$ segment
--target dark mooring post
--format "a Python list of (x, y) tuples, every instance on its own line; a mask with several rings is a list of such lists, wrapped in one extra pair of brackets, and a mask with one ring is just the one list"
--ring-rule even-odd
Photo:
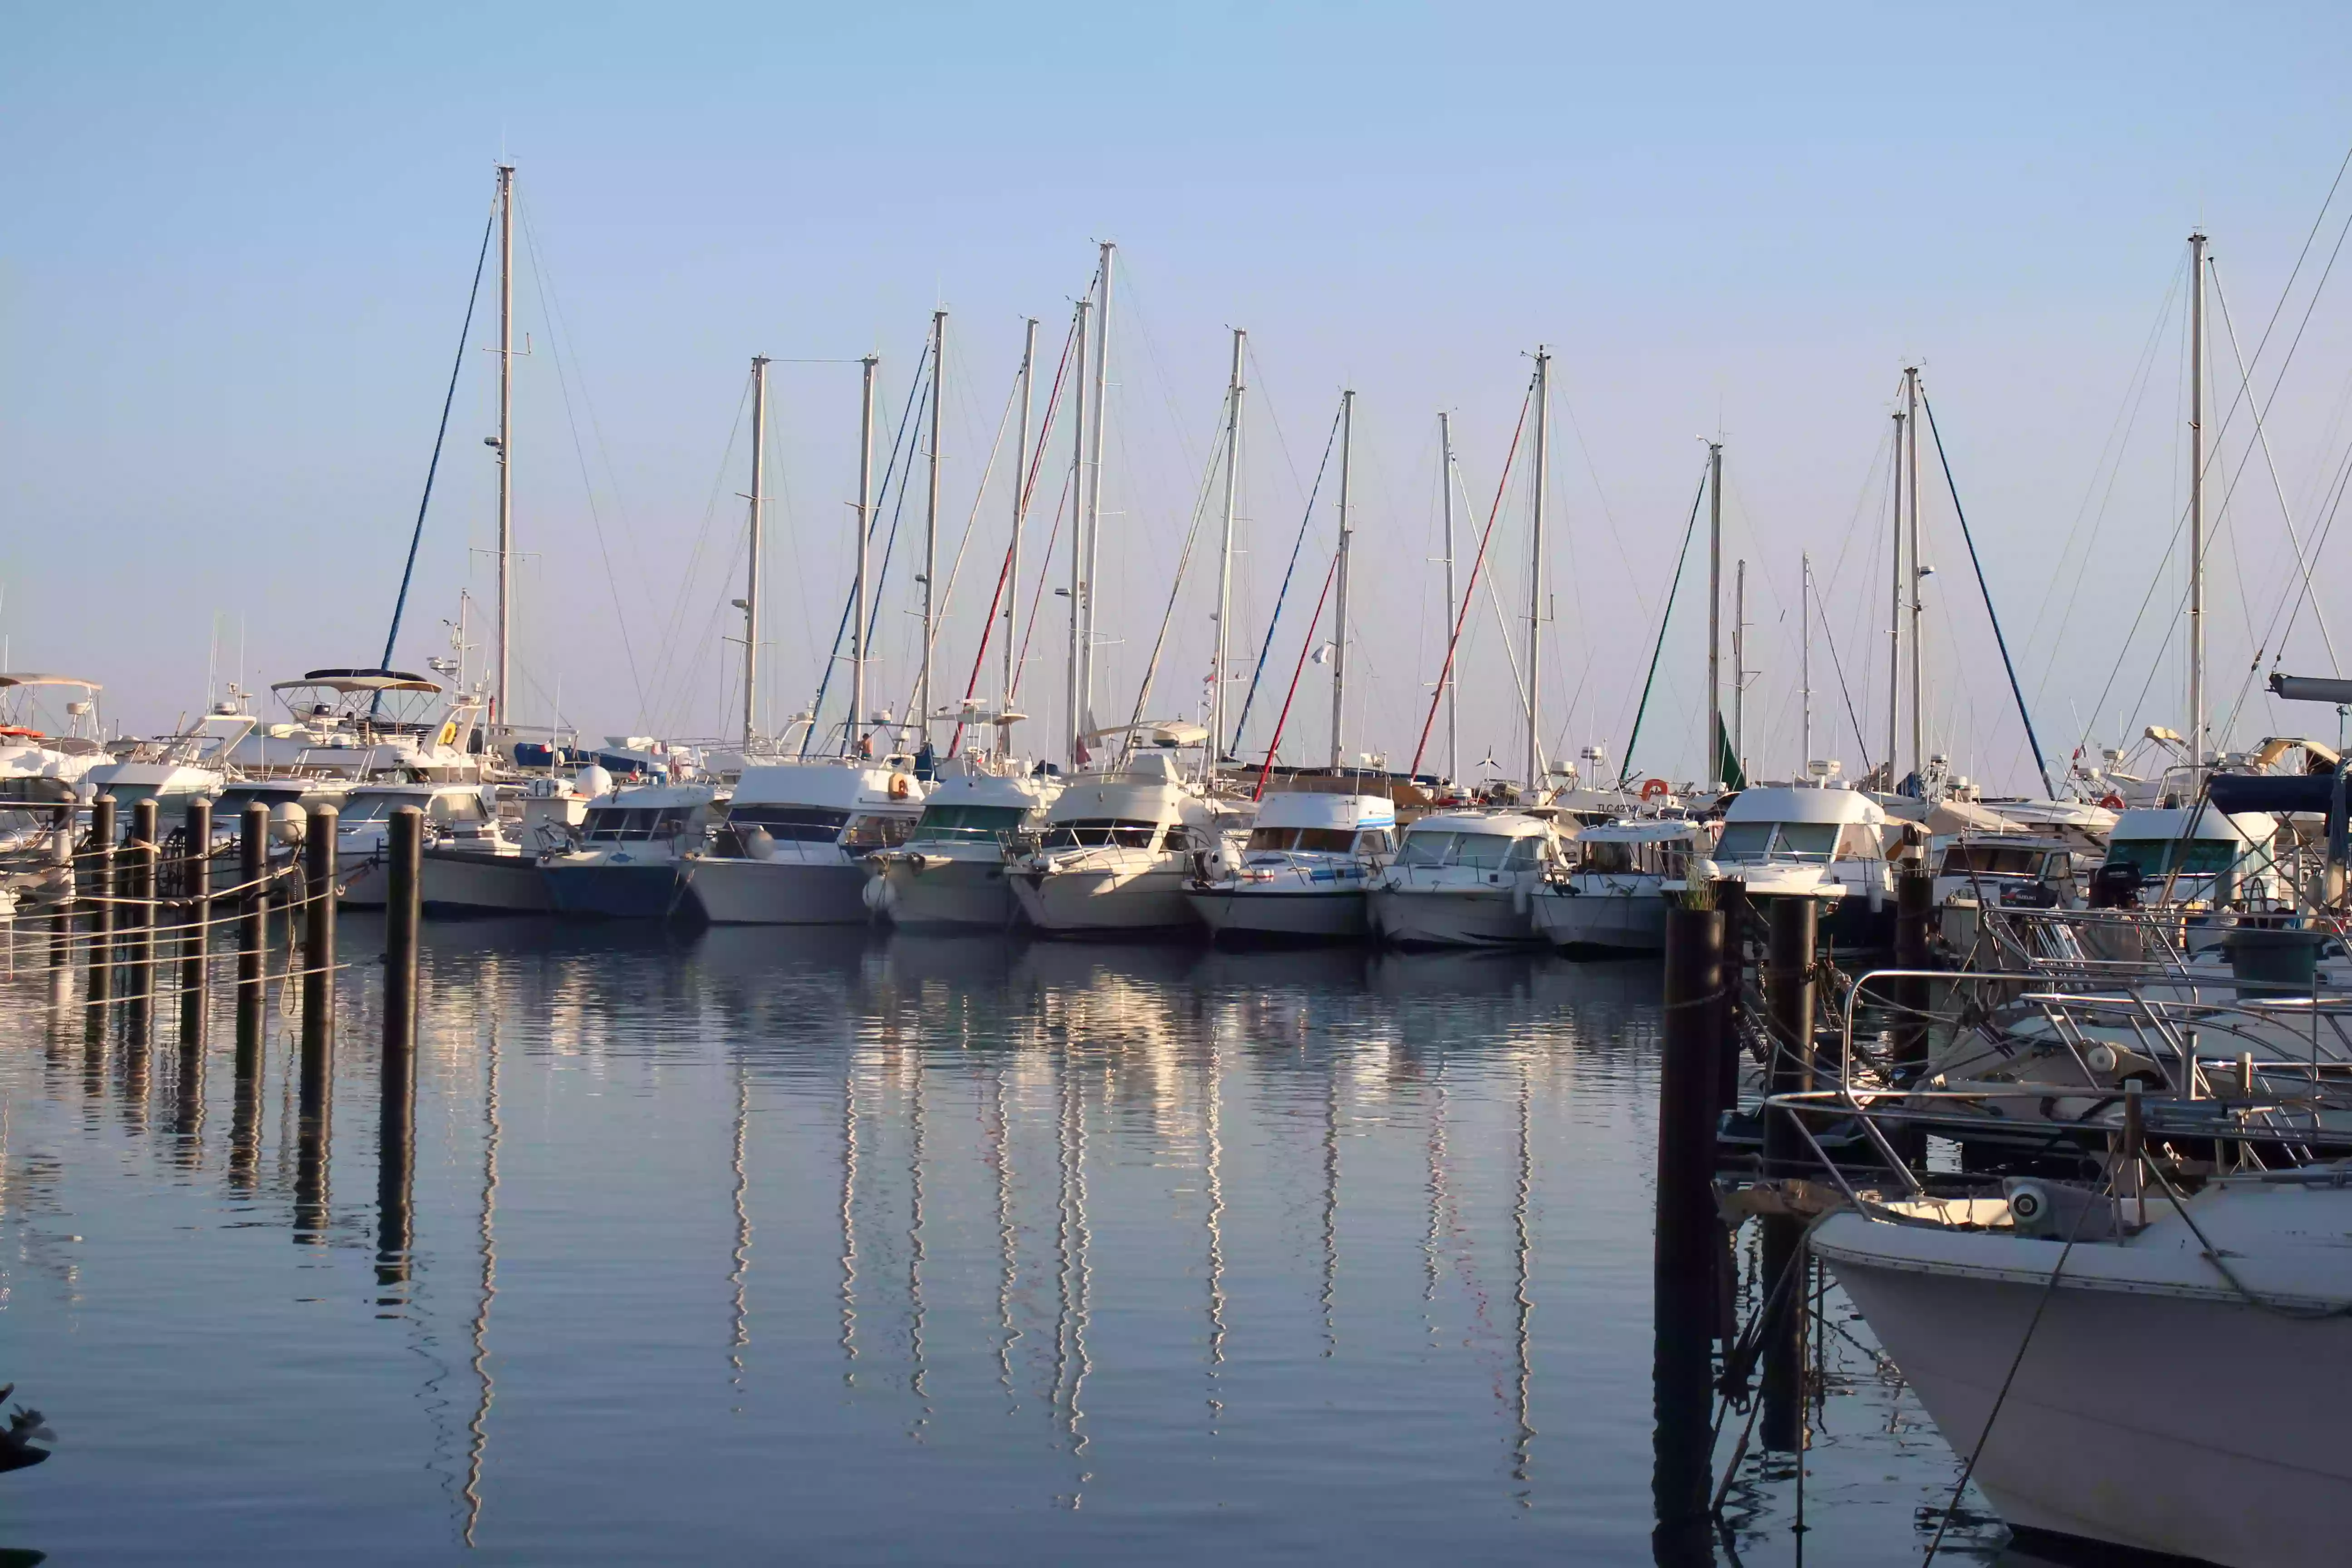
[(125, 847), (127, 885), (123, 890), (124, 902), (119, 922), (126, 937), (132, 1044), (142, 1049), (149, 1043), (154, 996), (155, 913), (159, 888), (160, 838), (158, 802), (152, 795), (134, 802), (130, 841)]
[(111, 945), (115, 922), (114, 890), (114, 859), (117, 831), (116, 802), (110, 795), (101, 795), (92, 803), (87, 883), (92, 900), (89, 926), (89, 1000), (102, 1003), (111, 995)]
[[(1930, 932), (1933, 910), (1933, 878), (1923, 867), (1906, 866), (1896, 877), (1896, 914), (1894, 966), (1906, 971), (1931, 968)], [(1906, 976), (1895, 981), (1892, 998), (1900, 1012), (1894, 1029), (1894, 1054), (1899, 1073), (1906, 1079), (1927, 1066), (1928, 1048), (1927, 1009), (1930, 1005), (1929, 981)]]
[[(1761, 1439), (1767, 1449), (1791, 1451), (1802, 1447), (1802, 1376), (1805, 1300), (1801, 1250), (1804, 1222), (1794, 1215), (1772, 1215), (1762, 1220), (1762, 1282), (1766, 1304), (1761, 1338), (1764, 1405)], [(1772, 1055), (1767, 1091), (1779, 1095), (1813, 1088), (1814, 970), (1818, 931), (1818, 904), (1801, 896), (1771, 900), (1765, 981)], [(1783, 1180), (1801, 1174), (1824, 1175), (1811, 1169), (1800, 1127), (1788, 1112), (1769, 1110), (1764, 1121), (1764, 1167), (1767, 1176)]]
[(332, 805), (320, 805), (309, 809), (302, 848), (305, 865), (301, 1095), (304, 1105), (324, 1104), (334, 1047), (334, 983), (338, 813)]
[(378, 1187), (379, 1229), (376, 1266), (379, 1287), (391, 1287), (407, 1279), (413, 1236), (412, 1213), (418, 934), (421, 918), (422, 813), (414, 807), (401, 807), (389, 821)]
[(211, 903), (209, 858), (212, 831), (212, 802), (198, 796), (189, 801), (183, 837), (183, 853), (175, 880), (180, 902), (181, 945), (179, 973), (179, 1056), (175, 1130), (188, 1153), (201, 1131), (209, 995), (207, 962)]
[(1664, 1021), (1659, 1104), (1654, 1287), (1654, 1556), (1660, 1564), (1712, 1563), (1712, 1343), (1717, 1313), (1717, 1261), (1721, 1252), (1713, 1186), (1721, 1058), (1730, 1053), (1720, 994), (1727, 973), (1727, 917), (1723, 910), (1676, 906), (1668, 910), (1664, 972)]
[(1721, 1038), (1723, 1045), (1718, 1062), (1717, 1106), (1722, 1111), (1738, 1110), (1743, 1037), (1739, 1022), (1747, 968), (1746, 949), (1751, 913), (1743, 880), (1726, 878), (1713, 882), (1716, 906), (1723, 914), (1722, 962), (1723, 965)]
[(236, 1016), (234, 1110), (231, 1131), (230, 1172), (233, 1182), (249, 1185), (257, 1169), (267, 993), (265, 967), (268, 921), (264, 883), (268, 871), (268, 809), (257, 801), (247, 805), (239, 826)]

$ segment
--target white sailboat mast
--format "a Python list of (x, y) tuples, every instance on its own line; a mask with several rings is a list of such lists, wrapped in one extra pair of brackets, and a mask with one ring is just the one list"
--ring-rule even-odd
[(1090, 431), (1091, 455), (1083, 477), (1086, 482), (1084, 623), (1080, 701), (1083, 724), (1091, 725), (1095, 686), (1095, 658), (1098, 641), (1096, 622), (1107, 418), (1107, 400), (1111, 329), (1115, 245), (1106, 241), (1099, 245), (1099, 305), (1095, 322), (1094, 419)]
[[(1445, 626), (1450, 628), (1457, 625), (1455, 571), (1455, 542), (1454, 501), (1454, 467), (1449, 414), (1441, 410), (1441, 483), (1444, 548)], [(1446, 777), (1449, 783), (1458, 781), (1460, 774), (1457, 677), (1450, 659), (1444, 671), (1447, 720), (1447, 758)]]
[(932, 708), (933, 644), (936, 637), (935, 601), (940, 489), (940, 446), (944, 381), (943, 353), (946, 310), (936, 310), (933, 316), (930, 348), (931, 374), (928, 491), (921, 595), (921, 654), (917, 683), (916, 717), (923, 742), (928, 742)]
[(1722, 442), (1710, 440), (1708, 489), (1710, 513), (1708, 650), (1707, 664), (1708, 719), (1706, 777), (1719, 784), (1730, 782), (1721, 775), (1721, 764), (1726, 753), (1720, 675), (1721, 640), (1720, 627), (1722, 519)]
[[(1020, 548), (1027, 496), (1031, 425), (1034, 406), (1034, 378), (1038, 321), (1030, 317), (1024, 322), (1024, 344), (1020, 374), (1021, 411), (1013, 467), (1012, 532), (1008, 550), (1003, 633), (1003, 669), (999, 707), (1000, 714), (1011, 710), (1017, 675), (1018, 589), (1021, 565)], [(999, 752), (1005, 757), (1011, 755), (1011, 723), (999, 722)]]
[(1342, 395), (1341, 455), (1339, 500), (1339, 537), (1337, 550), (1332, 700), (1329, 765), (1336, 773), (1343, 765), (1343, 729), (1349, 640), (1349, 593), (1352, 532), (1351, 488), (1352, 413), (1355, 392), (1347, 389)]
[(1731, 735), (1730, 753), (1744, 778), (1746, 773), (1744, 750), (1744, 695), (1748, 678), (1744, 658), (1745, 610), (1745, 559), (1739, 557), (1735, 565), (1734, 614), (1732, 633), (1733, 669)]
[(1527, 717), (1526, 778), (1531, 795), (1542, 787), (1543, 767), (1540, 737), (1540, 640), (1545, 551), (1544, 530), (1548, 495), (1549, 371), (1550, 357), (1547, 348), (1539, 345), (1536, 354), (1536, 410), (1534, 500), (1531, 511), (1529, 593), (1527, 645)]
[(2201, 767), (2209, 755), (2204, 678), (2205, 649), (2203, 546), (2204, 542), (2202, 405), (2202, 366), (2204, 338), (2204, 255), (2207, 237), (2200, 230), (2189, 237), (2193, 279), (2190, 310), (2189, 487), (2189, 740), (2191, 765)]
[(511, 436), (513, 333), (513, 165), (498, 166), (500, 237), (499, 417), (496, 546), (497, 594), (496, 677), (494, 693), (497, 727), (511, 721), (510, 692), (512, 613)]
[(1069, 630), (1066, 716), (1067, 755), (1073, 771), (1082, 765), (1086, 723), (1083, 694), (1086, 629), (1084, 608), (1087, 591), (1087, 565), (1083, 523), (1085, 506), (1085, 459), (1087, 393), (1084, 384), (1091, 300), (1082, 300), (1076, 305), (1075, 367), (1079, 376), (1073, 403), (1073, 435), (1069, 490), (1072, 526), (1070, 552)]
[(752, 360), (752, 429), (751, 487), (749, 498), (746, 589), (742, 605), (744, 613), (744, 645), (742, 742), (748, 750), (757, 739), (758, 656), (760, 645), (760, 594), (764, 544), (763, 523), (765, 429), (765, 397), (769, 358), (755, 355)]
[(1893, 499), (1891, 547), (1892, 563), (1891, 572), (1892, 592), (1889, 629), (1890, 646), (1888, 703), (1885, 757), (1885, 787), (1891, 792), (1897, 781), (1897, 750), (1902, 678), (1902, 622), (1905, 599), (1902, 460), (1905, 449), (1906, 415), (1898, 409), (1895, 414), (1895, 444), (1891, 463)]
[(1226, 732), (1226, 710), (1234, 542), (1235, 527), (1246, 331), (1242, 329), (1232, 330), (1232, 360), (1229, 383), (1223, 525), (1220, 548), (1215, 634), (1210, 702), (1211, 769), (1225, 757), (1230, 740)]
[(1925, 788), (1923, 595), (1924, 577), (1919, 519), (1917, 371), (1914, 366), (1906, 368), (1906, 483), (1907, 493), (1909, 573), (1911, 743), (1913, 772)]
[(875, 503), (873, 479), (875, 386), (879, 357), (870, 354), (862, 357), (859, 470), (859, 497), (856, 511), (856, 569), (852, 638), (850, 721), (845, 733), (848, 752), (858, 752), (866, 718), (866, 636), (869, 586), (868, 528)]
[(1799, 773), (1801, 777), (1810, 769), (1812, 749), (1810, 669), (1810, 612), (1811, 587), (1810, 555), (1808, 552), (1801, 557), (1801, 751)]

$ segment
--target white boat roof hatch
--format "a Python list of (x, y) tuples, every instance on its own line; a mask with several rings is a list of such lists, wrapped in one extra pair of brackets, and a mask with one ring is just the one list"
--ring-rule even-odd
[(1346, 829), (1382, 828), (1394, 826), (1395, 812), (1392, 801), (1378, 796), (1336, 795), (1306, 791), (1286, 791), (1266, 796), (1260, 804), (1254, 826), (1271, 828), (1332, 827)]

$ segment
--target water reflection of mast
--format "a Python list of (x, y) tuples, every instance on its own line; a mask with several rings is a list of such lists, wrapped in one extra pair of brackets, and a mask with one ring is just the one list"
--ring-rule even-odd
[(926, 1397), (924, 1348), (925, 1305), (921, 1272), (925, 1258), (923, 1231), (924, 1216), (923, 1164), (925, 1156), (924, 1066), (918, 1051), (911, 1099), (910, 1127), (910, 1211), (908, 1235), (908, 1282), (909, 1309), (910, 1390), (919, 1399)]
[(1002, 1262), (998, 1304), (1003, 1336), (999, 1348), (1000, 1381), (1010, 1401), (1013, 1395), (1012, 1347), (1019, 1336), (1012, 1312), (1017, 1269), (1016, 1235), (1013, 1222), (1012, 1184), (1007, 1096), (1007, 1068), (1001, 1066), (995, 1076), (993, 1114), (988, 1133), (997, 1180), (997, 1218)]
[(1325, 1358), (1332, 1356), (1337, 1350), (1334, 1313), (1336, 1284), (1336, 1218), (1339, 1169), (1337, 1139), (1339, 1062), (1336, 1054), (1327, 1067), (1323, 1147), (1324, 1199), (1322, 1217), (1323, 1263), (1320, 1303), (1322, 1310), (1326, 1341)]
[(1433, 1076), (1434, 1096), (1427, 1144), (1428, 1228), (1424, 1246), (1425, 1264), (1424, 1302), (1426, 1318), (1434, 1335), (1433, 1308), (1438, 1281), (1442, 1216), (1445, 1194), (1444, 1182), (1448, 1110), (1447, 1091), (1444, 1079), (1444, 1063), (1441, 1061)]
[[(1531, 1087), (1528, 1062), (1523, 1056), (1520, 1067), (1519, 1092), (1517, 1098), (1518, 1165), (1513, 1214), (1516, 1241), (1515, 1330), (1517, 1362), (1516, 1412), (1517, 1426), (1513, 1478), (1523, 1484), (1528, 1480), (1530, 1442), (1536, 1433), (1529, 1421), (1531, 1371), (1529, 1325), (1533, 1304), (1528, 1293), (1530, 1254), (1528, 1213), (1532, 1177), (1531, 1122)], [(1529, 1495), (1523, 1489), (1518, 1500), (1523, 1507), (1529, 1506)]]
[(481, 1268), (478, 1310), (471, 1325), (472, 1369), (479, 1384), (478, 1404), (468, 1426), (470, 1439), (463, 1495), (467, 1508), (463, 1531), (465, 1542), (471, 1548), (482, 1505), (480, 1482), (487, 1443), (487, 1420), (491, 1405), (494, 1386), (488, 1369), (486, 1338), (491, 1303), (495, 1294), (495, 1198), (498, 1184), (498, 1153), (500, 1137), (499, 1090), (499, 1060), (497, 1025), (494, 1017), (488, 1031), (483, 1180), (479, 1226)]
[(1059, 1078), (1059, 1146), (1061, 1183), (1060, 1251), (1062, 1317), (1057, 1331), (1056, 1387), (1073, 1457), (1083, 1454), (1088, 1440), (1082, 1429), (1082, 1388), (1090, 1366), (1085, 1338), (1090, 1291), (1090, 1268), (1085, 1200), (1083, 1105), (1066, 1047)]
[(1226, 1333), (1222, 1225), (1224, 1210), (1222, 1185), (1222, 1057), (1218, 1024), (1212, 1019), (1205, 1097), (1206, 1173), (1208, 1252), (1208, 1300), (1210, 1325), (1209, 1407), (1213, 1420), (1222, 1415), (1223, 1403), (1218, 1395)]
[[(740, 1396), (743, 1383), (744, 1359), (742, 1352), (749, 1344), (747, 1305), (748, 1260), (751, 1243), (751, 1224), (748, 1214), (746, 1150), (748, 1124), (748, 1079), (740, 1048), (736, 1054), (736, 1098), (731, 1161), (734, 1182), (732, 1197), (736, 1226), (731, 1259), (732, 1327), (730, 1352), (730, 1384)], [(740, 1404), (734, 1410), (740, 1414)]]
[(842, 1328), (840, 1342), (847, 1363), (844, 1373), (845, 1383), (854, 1386), (857, 1351), (855, 1339), (856, 1319), (856, 1247), (854, 1216), (858, 1150), (858, 1131), (855, 1101), (856, 1049), (854, 1041), (844, 1063), (842, 1131), (842, 1179), (840, 1210), (842, 1284), (840, 1289)]

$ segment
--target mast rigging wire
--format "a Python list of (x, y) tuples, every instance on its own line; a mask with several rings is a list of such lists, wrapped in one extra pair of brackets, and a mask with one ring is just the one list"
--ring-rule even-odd
[(1644, 713), (1655, 679), (1681, 578), (1686, 563), (1705, 492), (1706, 469), (1703, 467), (1700, 483), (1696, 490), (1684, 541), (1677, 560), (1642, 692), (1625, 747), (1618, 784), (1621, 789), (1631, 780), (1633, 772), (1633, 762)]
[(461, 331), (408, 551), (381, 663), (383, 668), (390, 667), (412, 580), (424, 527), (454, 402), (454, 395), (461, 371), (496, 219), (495, 201), (486, 221)]
[(1990, 590), (1940, 437), (1940, 432), (1923, 384), (1920, 393), (1921, 405), (1926, 414), (1940, 466), (1951, 497), (2003, 665), (2047, 797), (2054, 799), (2056, 793), (2051, 783), (2045, 755), (2041, 747), (2006, 643)]
[[(1324, 451), (1294, 542), (1294, 547), (1272, 611), (1259, 655), (1233, 732), (1233, 746), (1238, 749), (1262, 675), (1295, 570), (1339, 428), (1341, 412), (1335, 412)], [(1211, 737), (1220, 757), (1226, 752), (1225, 737)]]

